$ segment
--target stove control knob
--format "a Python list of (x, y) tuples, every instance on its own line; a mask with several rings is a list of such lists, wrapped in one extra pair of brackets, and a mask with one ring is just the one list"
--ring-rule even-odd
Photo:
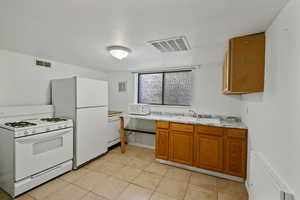
[(32, 133), (35, 134), (36, 132), (36, 130), (32, 130)]
[(48, 126), (48, 128), (46, 128), (46, 131), (50, 131), (51, 130)]
[(28, 131), (24, 131), (24, 135), (28, 135), (30, 133)]

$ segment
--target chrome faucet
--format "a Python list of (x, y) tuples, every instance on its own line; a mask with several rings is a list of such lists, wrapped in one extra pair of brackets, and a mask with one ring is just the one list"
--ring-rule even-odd
[(193, 117), (198, 118), (198, 113), (193, 110), (192, 111), (191, 109), (187, 111), (193, 113)]

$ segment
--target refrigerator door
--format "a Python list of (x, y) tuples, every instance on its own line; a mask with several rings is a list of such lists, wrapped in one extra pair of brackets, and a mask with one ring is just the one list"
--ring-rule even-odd
[(106, 152), (108, 147), (107, 141), (108, 143), (107, 129), (108, 121), (107, 114), (108, 110), (106, 106), (102, 107), (94, 107), (77, 109), (76, 112), (77, 117), (76, 122), (75, 145), (75, 166), (77, 167), (82, 164)]
[(100, 106), (107, 106), (108, 104), (108, 85), (107, 81), (103, 81), (76, 77), (76, 83), (77, 91), (76, 95), (77, 99), (76, 107), (79, 108), (91, 107)]

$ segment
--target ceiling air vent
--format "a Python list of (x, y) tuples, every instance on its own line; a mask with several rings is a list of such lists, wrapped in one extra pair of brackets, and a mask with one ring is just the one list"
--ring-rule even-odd
[(161, 52), (172, 52), (185, 51), (190, 50), (190, 46), (185, 36), (181, 36), (177, 37), (174, 37), (166, 39), (156, 40), (146, 42), (150, 44)]

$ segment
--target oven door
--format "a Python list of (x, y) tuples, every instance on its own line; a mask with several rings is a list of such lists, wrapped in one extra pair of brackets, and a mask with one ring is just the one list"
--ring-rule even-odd
[(48, 169), (64, 162), (73, 158), (73, 129), (71, 128), (66, 129), (44, 133), (36, 135), (19, 138), (16, 139), (15, 142), (15, 180), (18, 181), (24, 178), (31, 176), (44, 170)]

